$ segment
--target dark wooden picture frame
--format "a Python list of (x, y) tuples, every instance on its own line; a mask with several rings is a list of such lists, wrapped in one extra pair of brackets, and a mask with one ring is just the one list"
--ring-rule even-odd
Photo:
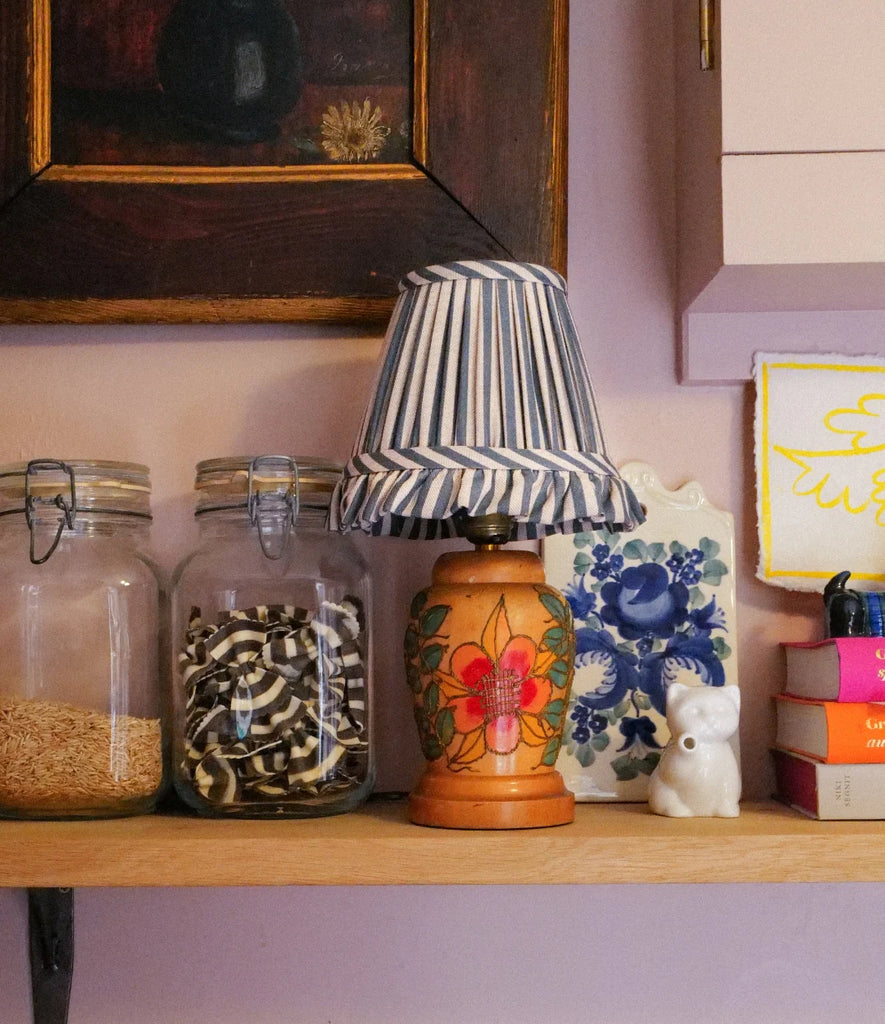
[(413, 155), (410, 163), (282, 167), (61, 166), (52, 163), (50, 121), (50, 0), (1, 0), (0, 21), (0, 323), (221, 322), (384, 319), (390, 312), (400, 275), (425, 264), (463, 258), (500, 258), (539, 262), (565, 272), (566, 234), (567, 47), (568, 0), (414, 0)]

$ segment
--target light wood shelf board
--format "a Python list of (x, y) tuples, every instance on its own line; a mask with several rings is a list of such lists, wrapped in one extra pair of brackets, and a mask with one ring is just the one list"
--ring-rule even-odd
[(41, 822), (0, 822), (0, 884), (7, 887), (491, 884), (688, 883), (885, 881), (885, 822), (815, 822), (775, 803), (747, 804), (738, 819), (671, 819), (652, 815), (644, 804), (580, 805), (574, 824), (555, 828), (493, 832), (431, 829), (409, 824), (404, 803), (372, 802), (366, 808), (338, 817), (300, 821), (210, 820), (178, 815), (156, 815), (105, 821)]

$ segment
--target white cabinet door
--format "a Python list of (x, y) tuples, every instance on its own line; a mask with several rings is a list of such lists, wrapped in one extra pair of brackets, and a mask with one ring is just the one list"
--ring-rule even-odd
[(835, 152), (756, 154), (733, 154), (722, 157), (722, 259), (724, 265), (885, 263), (885, 152)]
[(885, 0), (718, 0), (720, 63), (722, 79), (722, 115), (723, 151), (729, 153), (885, 150)]

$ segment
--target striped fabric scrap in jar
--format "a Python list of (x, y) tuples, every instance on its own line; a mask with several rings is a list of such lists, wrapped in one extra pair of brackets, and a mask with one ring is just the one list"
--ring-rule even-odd
[(215, 623), (203, 623), (200, 608), (192, 609), (184, 650), (179, 655), (186, 697), (185, 769), (197, 793), (211, 805), (226, 805), (313, 797), (358, 785), (365, 774), (359, 763), (367, 757), (366, 686), (361, 637), (361, 606), (355, 598), (336, 603), (325, 601), (315, 613), (289, 605), (264, 605), (219, 614)]

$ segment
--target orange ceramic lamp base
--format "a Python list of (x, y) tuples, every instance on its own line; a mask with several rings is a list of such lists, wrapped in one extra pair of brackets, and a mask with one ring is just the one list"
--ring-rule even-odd
[(574, 799), (555, 768), (573, 673), (574, 639), (570, 609), (561, 594), (545, 584), (542, 562), (533, 552), (489, 549), (442, 555), (434, 568), (433, 585), (415, 598), (405, 640), (408, 682), (415, 696), (415, 715), (427, 766), (409, 800), (409, 817), (415, 823), (437, 827), (490, 829), (529, 828), (566, 824), (574, 820)]

